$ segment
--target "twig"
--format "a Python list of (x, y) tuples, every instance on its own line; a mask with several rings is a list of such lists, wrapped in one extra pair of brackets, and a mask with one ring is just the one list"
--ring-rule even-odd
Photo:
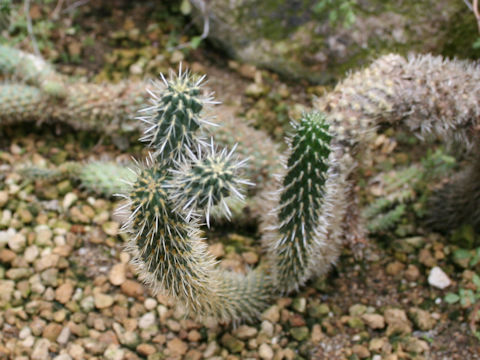
[[(210, 28), (210, 19), (207, 12), (208, 8), (205, 1), (201, 0), (199, 2), (201, 11), (203, 16), (203, 29), (202, 33), (200, 37), (200, 41), (205, 39), (208, 37)], [(173, 50), (176, 50), (185, 48), (192, 45), (192, 44), (191, 40), (190, 42), (183, 44), (178, 45), (178, 46), (173, 48)]]
[(79, 0), (70, 5), (61, 12), (64, 13), (69, 12), (71, 11), (78, 7), (82, 6), (88, 3), (91, 0)]
[(33, 31), (32, 21), (30, 15), (30, 0), (25, 0), (24, 3), (24, 10), (27, 22), (27, 28), (32, 44), (33, 49), (36, 56), (42, 58), (41, 54), (38, 47)]
[(473, 11), (475, 15), (477, 21), (477, 25), (480, 33), (480, 13), (478, 9), (478, 0), (473, 0)]
[(64, 0), (58, 0), (56, 5), (52, 13), (51, 14), (51, 18), (56, 19), (58, 19), (59, 15), (60, 12), (63, 6)]

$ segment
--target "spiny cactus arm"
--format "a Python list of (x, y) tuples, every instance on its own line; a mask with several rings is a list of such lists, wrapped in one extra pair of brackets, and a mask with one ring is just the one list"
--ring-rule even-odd
[(29, 121), (42, 122), (48, 119), (49, 100), (47, 95), (40, 90), (34, 87), (26, 85), (10, 84), (0, 84), (0, 125), (14, 124)]
[(58, 97), (65, 97), (67, 93), (65, 82), (65, 78), (56, 72), (52, 65), (48, 63), (39, 57), (14, 48), (6, 45), (0, 45), (0, 74), (17, 76), (27, 83), (38, 87), (48, 95)]
[(162, 75), (162, 82), (153, 82), (154, 87), (149, 89), (151, 105), (141, 110), (144, 115), (139, 117), (147, 126), (143, 136), (140, 140), (146, 142), (154, 151), (154, 155), (161, 161), (168, 161), (179, 160), (184, 153), (186, 148), (191, 147), (201, 140), (197, 134), (201, 125), (211, 125), (213, 124), (203, 117), (205, 106), (216, 103), (211, 96), (204, 96), (200, 89), (204, 76), (194, 80), (188, 71), (182, 72), (181, 65), (178, 75), (172, 72), (168, 80)]
[[(298, 124), (294, 124), (294, 134), (289, 142), (289, 156), (282, 182), (282, 186), (278, 192), (278, 207), (266, 218), (263, 241), (274, 268), (272, 272), (276, 286), (283, 291), (289, 292), (296, 289), (306, 281), (311, 275), (311, 257), (316, 243), (322, 243), (327, 236), (327, 223), (324, 214), (326, 184), (332, 159), (331, 138), (324, 116), (317, 112), (304, 114)], [(319, 266), (328, 266), (331, 264), (319, 264)]]
[(438, 135), (447, 142), (457, 141), (465, 147), (470, 148), (479, 130), (474, 130), (480, 116), (480, 109), (477, 105), (480, 92), (479, 82), (480, 78), (480, 69), (473, 63), (455, 60), (448, 60), (430, 55), (414, 55), (406, 59), (398, 55), (391, 54), (381, 57), (366, 69), (355, 72), (337, 85), (333, 92), (318, 100), (316, 104), (317, 109), (326, 113), (337, 141), (351, 148), (364, 144), (371, 139), (375, 129), (382, 122), (393, 124), (402, 120), (416, 136)]
[(202, 150), (203, 146), (199, 145), (194, 153), (191, 149), (186, 150), (188, 158), (177, 164), (176, 168), (171, 170), (173, 175), (172, 188), (172, 201), (177, 204), (174, 210), (186, 214), (187, 221), (192, 213), (204, 213), (207, 225), (210, 226), (210, 217), (213, 206), (217, 206), (217, 212), (220, 211), (222, 216), (229, 219), (232, 214), (226, 201), (228, 197), (242, 201), (245, 199), (244, 192), (244, 187), (253, 184), (239, 176), (239, 171), (245, 164), (247, 159), (239, 161), (233, 156), (236, 146), (228, 154), (225, 148), (220, 152), (215, 149), (212, 138), (210, 145)]
[(136, 266), (141, 278), (156, 291), (161, 291), (181, 301), (192, 315), (200, 318), (211, 316), (221, 321), (236, 321), (242, 319), (254, 319), (267, 305), (271, 299), (272, 293), (266, 273), (262, 269), (252, 272), (245, 276), (238, 274), (232, 274), (224, 272), (215, 267), (215, 261), (206, 249), (206, 245), (201, 238), (198, 224), (194, 221), (186, 222), (182, 216), (174, 211), (168, 192), (169, 186), (169, 172), (151, 163), (138, 171), (137, 178), (128, 196), (126, 207), (131, 211), (131, 215), (124, 228), (132, 233), (128, 247), (133, 255), (133, 262)]

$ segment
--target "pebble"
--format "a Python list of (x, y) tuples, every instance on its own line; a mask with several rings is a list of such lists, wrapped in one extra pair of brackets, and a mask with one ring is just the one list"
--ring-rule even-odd
[(8, 238), (8, 245), (11, 250), (17, 253), (21, 252), (25, 247), (26, 243), (26, 239), (24, 235), (20, 233), (16, 233)]
[(143, 294), (144, 290), (143, 286), (139, 283), (135, 281), (131, 280), (126, 280), (126, 281), (122, 283), (121, 288), (122, 292), (126, 295), (132, 297), (141, 297)]
[(57, 342), (58, 343), (63, 345), (67, 343), (69, 340), (71, 332), (68, 326), (65, 326), (61, 331), (56, 340)]
[(238, 338), (242, 340), (244, 340), (252, 338), (256, 336), (258, 331), (255, 327), (251, 327), (244, 325), (242, 325), (233, 331), (233, 335)]
[(75, 193), (71, 192), (65, 195), (63, 202), (63, 207), (66, 211), (67, 210), (78, 200), (78, 196)]
[(428, 283), (434, 287), (441, 289), (444, 289), (451, 285), (451, 281), (450, 279), (441, 268), (436, 266), (432, 268), (428, 277)]
[(156, 322), (156, 318), (154, 313), (153, 312), (149, 312), (142, 315), (138, 322), (138, 327), (141, 329), (146, 329), (153, 326)]
[(171, 351), (171, 355), (176, 356), (180, 356), (185, 355), (188, 349), (188, 345), (184, 342), (178, 338), (175, 338), (167, 342), (167, 348)]
[(409, 281), (415, 281), (419, 278), (420, 274), (418, 267), (412, 264), (409, 264), (404, 274), (405, 278)]
[(70, 299), (73, 293), (74, 288), (72, 284), (68, 282), (67, 282), (58, 287), (55, 292), (55, 299), (59, 302), (63, 304), (66, 304)]
[(107, 360), (120, 360), (124, 359), (124, 357), (125, 351), (116, 344), (110, 344), (106, 349), (103, 354), (104, 358)]
[(280, 314), (279, 307), (276, 305), (274, 305), (272, 306), (266, 310), (265, 310), (261, 316), (261, 319), (270, 321), (272, 323), (278, 323), (280, 319)]
[(145, 344), (145, 343), (137, 346), (136, 350), (140, 355), (147, 356), (154, 354), (156, 351), (156, 347), (150, 344)]
[(107, 308), (111, 306), (113, 304), (114, 300), (112, 296), (101, 293), (96, 293), (94, 296), (95, 306), (96, 308), (101, 309)]
[(112, 267), (108, 275), (110, 283), (113, 285), (118, 286), (122, 285), (126, 280), (126, 264), (122, 263), (118, 263), (113, 266)]
[(31, 263), (37, 258), (39, 254), (39, 250), (37, 246), (35, 245), (31, 245), (25, 249), (24, 255), (23, 255), (25, 260), (29, 263)]
[(363, 358), (367, 358), (370, 356), (370, 352), (366, 347), (362, 345), (357, 344), (352, 347), (352, 352), (360, 358), (363, 359)]
[(0, 191), (0, 207), (3, 207), (8, 201), (8, 192), (6, 191)]
[(224, 346), (233, 353), (240, 353), (245, 347), (245, 343), (236, 338), (230, 334), (228, 333), (227, 333), (222, 336), (221, 341), (222, 345)]
[(367, 325), (369, 327), (373, 329), (381, 329), (385, 327), (385, 320), (383, 316), (379, 314), (364, 314), (363, 316), (362, 314), (362, 319)]
[(300, 326), (302, 327), (294, 327), (290, 329), (290, 333), (295, 340), (300, 341), (306, 340), (309, 336), (309, 331), (308, 327), (304, 326)]
[(430, 313), (426, 311), (419, 308), (413, 308), (409, 309), (408, 314), (410, 318), (418, 329), (425, 331), (431, 330), (435, 325), (436, 324), (436, 320), (432, 317)]
[(259, 348), (258, 353), (261, 359), (268, 360), (269, 360), (273, 359), (274, 355), (274, 353), (272, 349), (268, 344), (264, 343), (262, 344), (261, 344)]
[(50, 345), (50, 341), (47, 339), (38, 339), (34, 346), (33, 351), (31, 355), (31, 359), (34, 360), (45, 360), (49, 359), (49, 352), (48, 350)]

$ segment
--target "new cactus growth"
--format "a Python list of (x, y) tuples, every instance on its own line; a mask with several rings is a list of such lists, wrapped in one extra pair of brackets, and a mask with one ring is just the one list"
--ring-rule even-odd
[[(236, 161), (233, 149), (216, 150), (212, 140), (208, 144), (202, 139), (210, 122), (203, 119), (205, 106), (212, 102), (211, 97), (202, 97), (198, 81), (193, 81), (190, 74), (181, 72), (177, 75), (164, 80), (163, 88), (152, 94), (152, 103), (140, 120), (147, 124), (143, 139), (153, 151), (144, 165), (140, 165), (130, 191), (124, 195), (129, 201), (124, 207), (131, 215), (123, 228), (132, 235), (128, 246), (141, 277), (156, 290), (161, 290), (180, 300), (192, 314), (200, 317), (211, 316), (223, 321), (233, 321), (255, 318), (271, 301), (277, 293), (296, 289), (314, 273), (323, 272), (337, 256), (340, 243), (335, 237), (339, 237), (337, 223), (332, 227), (327, 216), (322, 215), (325, 206), (329, 211), (336, 198), (343, 200), (342, 196), (335, 197), (337, 189), (332, 183), (339, 176), (335, 164), (335, 154), (330, 148), (331, 135), (321, 113), (305, 114), (296, 126), (289, 144), (289, 153), (284, 176), (279, 189), (278, 207), (270, 215), (270, 232), (264, 236), (269, 255), (263, 264), (244, 275), (223, 271), (217, 268), (201, 237), (200, 219), (205, 215), (207, 223), (213, 206), (221, 204), (228, 213), (226, 199), (232, 197), (243, 198), (240, 188), (250, 183), (239, 177), (238, 169), (244, 165), (244, 161)], [(326, 251), (325, 246), (335, 248)], [(321, 255), (314, 255), (317, 250)]]

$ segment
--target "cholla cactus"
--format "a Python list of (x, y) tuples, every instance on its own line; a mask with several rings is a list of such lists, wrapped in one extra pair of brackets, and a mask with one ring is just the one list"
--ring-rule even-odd
[[(208, 225), (210, 212), (215, 205), (222, 204), (227, 213), (227, 198), (243, 198), (241, 188), (250, 182), (241, 179), (239, 171), (245, 162), (235, 160), (234, 149), (217, 151), (212, 142), (205, 144), (202, 135), (210, 122), (203, 118), (205, 106), (213, 102), (210, 97), (202, 97), (199, 81), (193, 81), (190, 74), (181, 72), (176, 76), (172, 74), (168, 80), (164, 79), (164, 92), (152, 93), (152, 103), (141, 120), (147, 124), (144, 139), (153, 151), (143, 166), (139, 165), (136, 180), (131, 185), (131, 191), (124, 195), (129, 200), (123, 208), (131, 213), (124, 229), (132, 234), (128, 247), (141, 277), (156, 290), (164, 291), (184, 303), (191, 313), (199, 317), (212, 316), (224, 322), (255, 318), (271, 301), (277, 293), (296, 289), (313, 274), (324, 272), (337, 257), (341, 242), (340, 220), (343, 216), (344, 197), (336, 184), (343, 182), (336, 161), (336, 152), (330, 147), (331, 135), (322, 115), (318, 113), (305, 114), (298, 124), (294, 125), (294, 132), (289, 143), (289, 152), (283, 179), (278, 185), (278, 206), (269, 217), (270, 231), (264, 236), (269, 255), (263, 264), (244, 275), (223, 271), (217, 268), (201, 237), (200, 221), (205, 215)], [(335, 219), (323, 214), (324, 210), (335, 215)]]

